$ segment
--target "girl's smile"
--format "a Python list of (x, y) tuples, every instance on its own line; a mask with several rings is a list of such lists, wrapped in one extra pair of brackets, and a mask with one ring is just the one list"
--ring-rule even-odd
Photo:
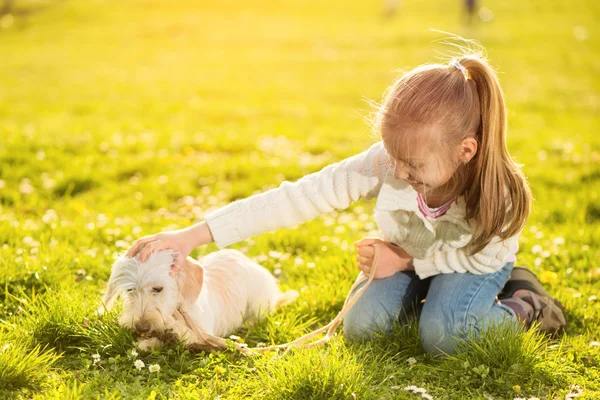
[(415, 191), (422, 193), (426, 190), (431, 191), (442, 186), (448, 182), (455, 170), (455, 168), (448, 167), (441, 162), (439, 157), (432, 155), (424, 155), (416, 159), (408, 161), (403, 161), (390, 157), (391, 164), (394, 172), (394, 178), (403, 180), (412, 186)]

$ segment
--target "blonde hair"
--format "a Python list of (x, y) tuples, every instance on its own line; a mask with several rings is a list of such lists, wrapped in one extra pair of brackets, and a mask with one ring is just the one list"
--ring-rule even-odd
[[(480, 52), (470, 52), (454, 58), (449, 65), (435, 64), (425, 64), (410, 71), (397, 80), (388, 90), (376, 117), (376, 128), (392, 155), (395, 148), (406, 153), (406, 142), (412, 138), (426, 136), (431, 150), (440, 151), (458, 168), (451, 179), (451, 186), (455, 195), (463, 195), (466, 202), (466, 216), (475, 231), (467, 250), (472, 254), (481, 250), (496, 236), (505, 239), (521, 231), (529, 215), (532, 199), (530, 189), (526, 179), (508, 152), (506, 141), (507, 122), (504, 98), (496, 73)], [(474, 157), (465, 165), (459, 163), (456, 154), (450, 154), (462, 140), (468, 137), (476, 138), (478, 149)]]

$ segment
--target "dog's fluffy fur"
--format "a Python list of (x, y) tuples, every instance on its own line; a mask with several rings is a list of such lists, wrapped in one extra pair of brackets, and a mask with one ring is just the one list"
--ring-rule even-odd
[(171, 339), (179, 338), (192, 347), (200, 341), (193, 330), (182, 319), (174, 317), (178, 309), (184, 310), (198, 327), (215, 336), (226, 337), (242, 326), (244, 320), (252, 320), (280, 305), (293, 301), (297, 295), (296, 291), (281, 292), (274, 277), (264, 268), (251, 260), (241, 252), (234, 250), (221, 250), (210, 254), (197, 261), (188, 257), (183, 268), (176, 272), (172, 267), (174, 260), (174, 253), (170, 251), (161, 251), (153, 254), (142, 264), (138, 258), (121, 257), (113, 264), (107, 291), (103, 299), (105, 309), (110, 309), (118, 295), (124, 295), (124, 308), (119, 321), (120, 325), (140, 335), (139, 348), (148, 349), (158, 347)]

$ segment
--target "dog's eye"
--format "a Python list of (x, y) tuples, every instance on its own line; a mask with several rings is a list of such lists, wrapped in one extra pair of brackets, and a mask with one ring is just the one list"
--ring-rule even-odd
[(133, 292), (133, 290), (135, 289), (131, 288), (126, 291), (129, 293)]
[(153, 293), (160, 293), (163, 289), (163, 287), (153, 287), (152, 290)]

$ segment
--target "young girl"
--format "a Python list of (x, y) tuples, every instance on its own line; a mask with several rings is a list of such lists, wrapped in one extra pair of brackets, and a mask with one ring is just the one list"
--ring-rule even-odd
[(378, 330), (390, 331), (397, 320), (426, 296), (419, 322), (421, 343), (427, 353), (453, 352), (455, 338), (465, 338), (468, 332), (479, 332), (489, 324), (507, 321), (517, 327), (519, 322), (526, 327), (536, 320), (545, 331), (553, 333), (567, 325), (559, 303), (545, 292), (533, 274), (520, 268), (501, 302), (495, 301), (511, 274), (518, 246), (517, 238), (529, 214), (531, 197), (526, 180), (509, 155), (506, 144), (506, 113), (503, 95), (495, 72), (481, 56), (472, 54), (453, 60), (447, 65), (423, 65), (405, 74), (391, 86), (378, 113), (377, 127), (383, 139), (363, 152), (292, 183), (284, 181), (278, 188), (234, 202), (207, 215), (205, 221), (182, 230), (161, 233), (138, 239), (127, 254), (132, 257), (142, 249), (141, 260), (157, 250), (170, 249), (179, 252), (176, 266), (196, 247), (214, 241), (221, 248), (261, 233), (299, 224), (334, 209), (344, 209), (361, 198), (376, 198), (375, 217), (383, 238), (367, 238), (358, 242), (358, 268), (367, 274), (371, 271), (375, 244), (381, 250), (375, 279), (344, 319), (344, 334), (351, 339), (369, 338)]

